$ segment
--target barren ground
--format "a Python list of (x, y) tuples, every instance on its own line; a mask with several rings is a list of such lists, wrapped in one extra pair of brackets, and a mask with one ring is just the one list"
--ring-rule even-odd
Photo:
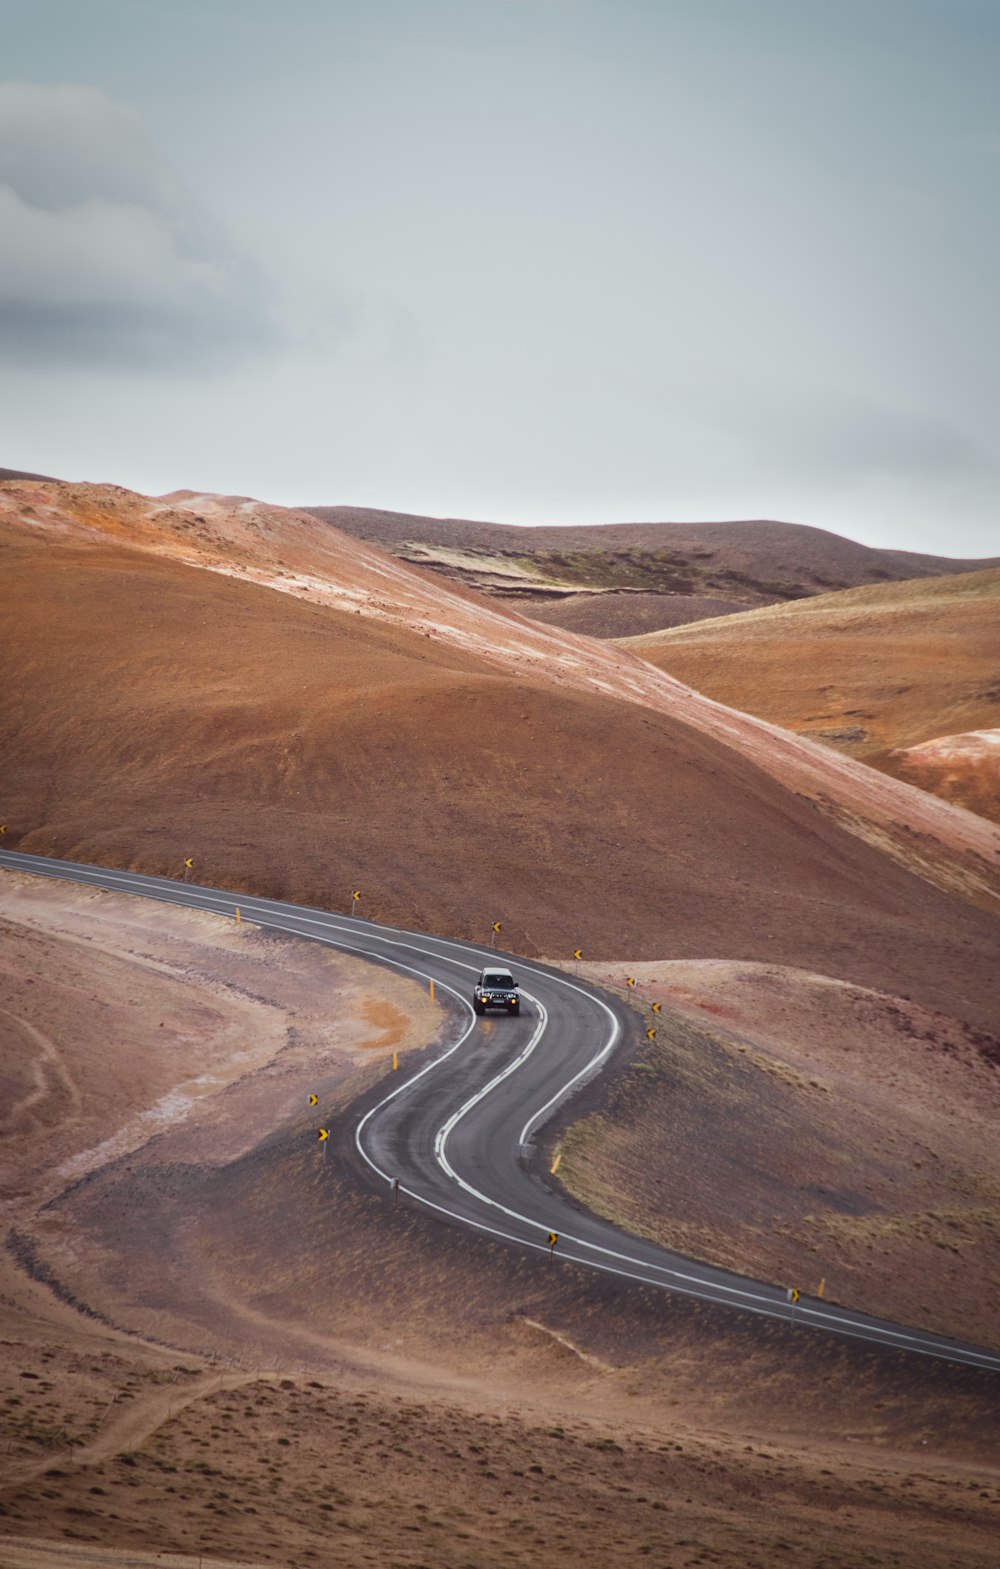
[(996, 821), (1000, 815), (1000, 569), (865, 587), (627, 640), (627, 647), (710, 697), (797, 732)]
[(590, 978), (625, 990), (657, 1033), (618, 1072), (601, 1109), (573, 1125), (558, 1144), (560, 1181), (591, 1207), (668, 1246), (780, 1284), (792, 1284), (882, 1316), (991, 1345), (1000, 1343), (1000, 1154), (994, 1134), (1000, 1112), (1000, 1040), (902, 999), (782, 967), (707, 961), (633, 965), (631, 989), (620, 966), (585, 965)]
[[(3, 1569), (164, 1562), (196, 1563), (480, 1566), (638, 1561), (748, 1569), (781, 1560), (838, 1569), (869, 1565), (983, 1569), (996, 1563), (997, 1379), (840, 1344), (522, 1258), (400, 1210), (365, 1188), (348, 1157), (341, 1109), (361, 1087), (433, 1038), (440, 1016), (420, 988), (370, 967), (215, 917), (1, 874), (4, 1123), (0, 1173), (9, 1244), (0, 1267)], [(780, 1056), (801, 1025), (828, 1012), (812, 981), (742, 1020), (755, 1052)], [(901, 1145), (929, 1111), (899, 1049), (875, 1083), (896, 1075)], [(670, 972), (677, 1003), (702, 1020), (713, 990), (697, 966)], [(818, 1052), (835, 1097), (852, 1082), (834, 1023)], [(958, 1108), (970, 1063), (960, 1053), (935, 1085)], [(318, 1112), (335, 1128), (327, 1161), (314, 1144)], [(751, 1033), (769, 1011), (787, 1018), (788, 1032)], [(722, 978), (717, 998), (725, 1006), (739, 977)], [(787, 1117), (802, 1113), (798, 1095), (780, 1103)]]

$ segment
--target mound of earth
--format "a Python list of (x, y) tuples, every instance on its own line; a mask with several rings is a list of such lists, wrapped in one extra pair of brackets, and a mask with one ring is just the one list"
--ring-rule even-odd
[(948, 800), (995, 820), (1000, 820), (1000, 728), (934, 738), (914, 746), (895, 750), (888, 755), (899, 776)]
[(1000, 569), (980, 572), (861, 588), (627, 641), (629, 649), (713, 698), (793, 730), (995, 820), (1000, 819), (1000, 784), (989, 743), (963, 740), (966, 734), (1000, 728)]

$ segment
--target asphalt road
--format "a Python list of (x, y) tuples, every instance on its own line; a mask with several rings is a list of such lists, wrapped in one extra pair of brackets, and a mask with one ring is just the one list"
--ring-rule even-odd
[(472, 983), (485, 963), (508, 957), (471, 944), (374, 925), (362, 919), (172, 880), (0, 850), (0, 865), (231, 916), (239, 905), (243, 918), (257, 925), (370, 958), (435, 987), (449, 1005), (447, 1041), (418, 1071), (386, 1080), (385, 1092), (359, 1116), (354, 1133), (357, 1153), (374, 1184), (399, 1192), (448, 1223), (465, 1225), (523, 1248), (550, 1253), (550, 1233), (556, 1233), (553, 1266), (565, 1260), (628, 1280), (842, 1336), (965, 1365), (1000, 1371), (1000, 1353), (877, 1319), (811, 1297), (789, 1302), (786, 1288), (760, 1283), (687, 1259), (624, 1232), (571, 1204), (551, 1183), (534, 1143), (551, 1114), (602, 1068), (620, 1041), (636, 1027), (634, 1017), (615, 999), (570, 976), (509, 957), (523, 997), (519, 1019), (496, 1013), (477, 1019), (470, 1003)]

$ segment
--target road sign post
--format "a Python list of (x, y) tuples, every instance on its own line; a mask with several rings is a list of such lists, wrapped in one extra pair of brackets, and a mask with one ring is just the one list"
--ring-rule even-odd
[(501, 932), (502, 926), (500, 921), (494, 921), (492, 925), (490, 949), (495, 948), (497, 934)]

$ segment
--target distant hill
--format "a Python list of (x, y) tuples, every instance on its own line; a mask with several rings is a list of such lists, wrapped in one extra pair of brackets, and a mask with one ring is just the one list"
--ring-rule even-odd
[(0, 467), (0, 481), (15, 480), (26, 480), (51, 481), (53, 477), (26, 471), (4, 467)]
[(624, 641), (628, 649), (712, 698), (802, 734), (1000, 822), (1000, 569), (985, 571), (860, 588)]
[(306, 509), (344, 532), (384, 548), (396, 556), (502, 600), (537, 620), (597, 637), (628, 636), (864, 584), (927, 577), (1000, 565), (1000, 559), (956, 560), (908, 551), (875, 549), (814, 527), (764, 520), (700, 523), (628, 523), (581, 527), (522, 527), (457, 519), (441, 519), (366, 508), (321, 506)]

